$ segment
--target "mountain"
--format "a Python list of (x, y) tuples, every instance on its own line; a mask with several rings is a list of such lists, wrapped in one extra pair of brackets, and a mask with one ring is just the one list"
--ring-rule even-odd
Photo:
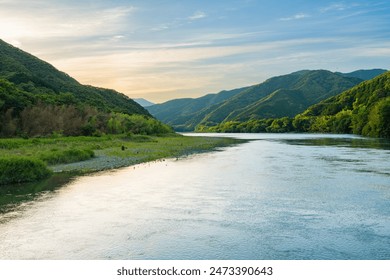
[(310, 107), (303, 113), (295, 117), (295, 123), (301, 122), (306, 123), (307, 131), (316, 132), (352, 133), (366, 136), (390, 138), (390, 71), (385, 73), (370, 80), (363, 82), (356, 86), (336, 96), (330, 98)]
[(370, 70), (359, 70), (348, 73), (344, 73), (336, 72), (336, 73), (341, 75), (345, 77), (353, 77), (358, 78), (364, 80), (369, 80), (375, 78), (375, 77), (384, 73), (388, 71), (384, 69), (372, 69)]
[(134, 100), (134, 101), (140, 105), (145, 108), (151, 106), (155, 104), (143, 98), (137, 98), (132, 100)]
[(285, 117), (292, 117), (303, 111), (310, 106), (322, 100), (335, 95), (361, 82), (361, 79), (343, 77), (329, 71), (323, 70), (313, 70), (311, 71), (301, 71), (281, 76), (271, 78), (260, 84), (253, 86), (229, 99), (222, 104), (216, 109), (205, 117), (200, 124), (208, 126), (227, 121), (245, 121), (251, 119), (276, 118)]
[(149, 113), (141, 106), (125, 95), (109, 89), (98, 88), (92, 86), (82, 85), (70, 76), (56, 69), (56, 68), (32, 55), (12, 46), (4, 41), (0, 40), (0, 78), (8, 81), (16, 85), (19, 90), (32, 94), (32, 98), (56, 103), (59, 99), (66, 99), (71, 103), (81, 103), (89, 105), (105, 111), (111, 111), (132, 114), (140, 114), (149, 116)]
[(68, 75), (58, 70), (51, 65), (31, 55), (0, 40), (0, 137), (38, 137), (54, 135), (63, 135), (68, 136), (114, 134), (124, 133), (161, 134), (172, 132), (172, 129), (153, 118), (148, 111), (125, 95), (112, 90), (83, 85)]
[(225, 90), (215, 94), (208, 94), (199, 98), (187, 98), (170, 100), (164, 103), (151, 106), (147, 108), (149, 112), (159, 120), (172, 126), (177, 130), (182, 131), (190, 131), (194, 130), (196, 125), (218, 104), (247, 89), (247, 87), (225, 91)]
[(210, 127), (228, 121), (239, 121), (241, 122), (253, 119), (292, 117), (299, 113), (301, 113), (310, 106), (327, 98), (338, 94), (345, 90), (350, 88), (361, 82), (361, 79), (354, 77), (345, 77), (339, 74), (324, 70), (303, 70), (286, 75), (271, 78), (260, 84), (228, 91), (223, 91), (217, 94), (211, 94), (195, 99), (176, 99), (160, 104), (148, 107), (149, 112), (158, 119), (173, 126), (174, 129), (181, 131), (193, 130), (197, 127)]

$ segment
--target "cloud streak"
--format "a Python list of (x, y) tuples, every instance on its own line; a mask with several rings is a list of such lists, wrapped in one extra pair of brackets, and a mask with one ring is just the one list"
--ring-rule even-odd
[(206, 17), (206, 14), (205, 13), (201, 11), (198, 11), (196, 12), (192, 15), (189, 17), (187, 18), (190, 20), (198, 20)]
[(343, 11), (347, 9), (347, 6), (343, 3), (335, 3), (333, 4), (332, 4), (328, 6), (320, 8), (320, 12), (325, 13), (333, 11)]
[(281, 21), (286, 21), (299, 20), (304, 19), (310, 17), (308, 14), (300, 13), (294, 15), (290, 17), (288, 17), (280, 18)]

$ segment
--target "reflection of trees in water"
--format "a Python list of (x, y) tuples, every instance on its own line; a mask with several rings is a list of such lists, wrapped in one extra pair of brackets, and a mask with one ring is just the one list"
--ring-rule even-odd
[(390, 141), (385, 139), (371, 138), (329, 138), (326, 137), (322, 138), (300, 139), (286, 139), (280, 140), (287, 144), (296, 145), (322, 146), (335, 146), (355, 148), (368, 148), (377, 149), (390, 150)]
[(0, 186), (0, 213), (6, 213), (13, 210), (21, 204), (21, 203), (34, 200), (40, 197), (42, 194), (53, 191), (70, 182), (75, 174), (65, 173), (54, 175), (47, 179), (42, 181), (31, 183), (18, 184), (6, 185)]

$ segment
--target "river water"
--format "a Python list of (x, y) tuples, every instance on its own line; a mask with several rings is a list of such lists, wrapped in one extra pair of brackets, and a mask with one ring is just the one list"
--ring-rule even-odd
[(76, 178), (66, 185), (53, 191), (43, 193), (33, 200), (17, 207), (12, 211), (0, 215), (0, 259), (390, 259), (390, 142), (345, 135), (254, 134), (240, 134), (232, 136), (257, 140), (213, 152), (189, 156), (185, 158), (154, 162)]

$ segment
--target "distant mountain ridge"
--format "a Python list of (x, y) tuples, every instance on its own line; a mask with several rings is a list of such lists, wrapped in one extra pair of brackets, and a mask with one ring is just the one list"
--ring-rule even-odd
[(133, 100), (140, 105), (145, 108), (156, 104), (154, 103), (153, 103), (143, 98), (137, 98), (133, 99)]
[(248, 88), (249, 87), (245, 87), (227, 91), (225, 90), (215, 94), (208, 94), (199, 98), (187, 98), (170, 100), (164, 103), (151, 106), (147, 108), (151, 114), (161, 121), (170, 125), (180, 131), (189, 131), (194, 130), (195, 126), (203, 119), (204, 115), (208, 114), (215, 106)]
[(348, 73), (344, 73), (336, 72), (336, 73), (341, 75), (345, 77), (353, 77), (361, 79), (367, 81), (365, 80), (370, 80), (388, 71), (384, 69), (372, 69), (370, 70), (359, 70)]
[(362, 82), (364, 78), (375, 76), (379, 73), (383, 73), (383, 69), (374, 69), (372, 70), (361, 70), (349, 73), (335, 73), (325, 70), (303, 70), (284, 75), (271, 78), (262, 83), (252, 86), (237, 89), (229, 91), (222, 91), (218, 94), (206, 95), (202, 97), (193, 99), (188, 98), (184, 99), (175, 99), (148, 107), (149, 112), (158, 119), (174, 127), (174, 129), (181, 131), (190, 131), (202, 126), (210, 127), (226, 121), (246, 121), (250, 119), (276, 118), (285, 117), (292, 117), (304, 111), (310, 106), (330, 97), (338, 94)]

